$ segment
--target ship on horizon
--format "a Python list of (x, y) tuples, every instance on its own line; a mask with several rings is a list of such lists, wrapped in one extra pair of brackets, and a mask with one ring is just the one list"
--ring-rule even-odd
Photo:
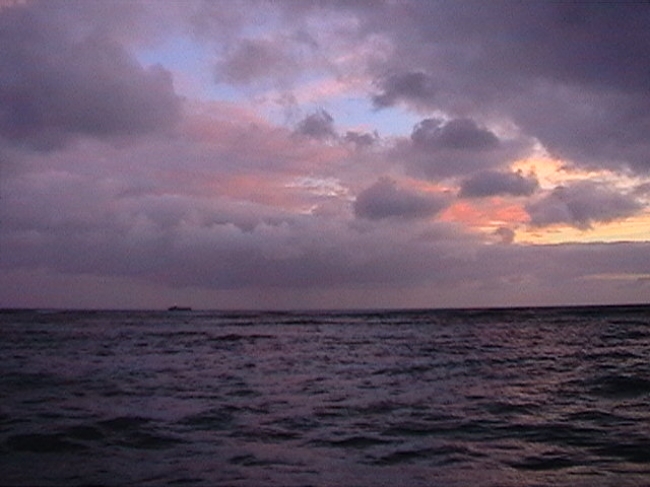
[(192, 311), (192, 308), (190, 307), (173, 305), (166, 310), (171, 311)]

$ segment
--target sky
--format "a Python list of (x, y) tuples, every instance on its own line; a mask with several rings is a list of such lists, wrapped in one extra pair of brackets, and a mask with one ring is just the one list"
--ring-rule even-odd
[(650, 303), (650, 6), (647, 2), (572, 2), (364, 0), (105, 0), (0, 0), (0, 307), (158, 309), (174, 304), (204, 309), (415, 308)]

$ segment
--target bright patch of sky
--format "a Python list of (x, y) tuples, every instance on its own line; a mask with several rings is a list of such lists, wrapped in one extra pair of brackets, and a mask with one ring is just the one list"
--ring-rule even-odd
[(330, 178), (300, 177), (287, 185), (288, 188), (298, 188), (307, 190), (319, 196), (348, 197), (349, 190), (341, 184), (341, 183), (338, 179), (329, 177)]
[(337, 85), (336, 81), (322, 75), (304, 75), (294, 82), (293, 86), (282, 92), (268, 90), (268, 86), (260, 85), (239, 86), (217, 82), (215, 74), (217, 55), (208, 46), (199, 44), (187, 37), (175, 37), (162, 44), (136, 51), (137, 60), (144, 66), (161, 65), (172, 73), (176, 92), (189, 99), (217, 100), (239, 103), (257, 111), (271, 122), (280, 125), (294, 125), (303, 117), (322, 109), (328, 112), (334, 119), (337, 129), (343, 134), (348, 131), (375, 132), (384, 137), (410, 135), (414, 125), (423, 118), (398, 106), (375, 109), (366, 93), (358, 84), (329, 91), (325, 88), (317, 89), (318, 84)]
[(588, 243), (607, 242), (611, 243), (624, 241), (631, 242), (643, 242), (648, 240), (648, 228), (650, 228), (650, 212), (646, 211), (639, 215), (615, 222), (595, 224), (593, 229), (586, 231), (567, 226), (559, 225), (543, 229), (531, 229), (527, 231), (517, 232), (516, 242), (524, 244), (564, 244), (572, 242)]
[(192, 99), (219, 100), (234, 102), (242, 102), (246, 100), (244, 93), (232, 86), (216, 83), (214, 67), (216, 55), (207, 44), (201, 45), (186, 37), (175, 37), (162, 44), (138, 50), (135, 54), (142, 65), (147, 66), (159, 64), (172, 73), (174, 81), (174, 88), (179, 95)]
[(403, 136), (411, 133), (414, 125), (421, 120), (420, 116), (404, 110), (397, 106), (380, 109), (374, 108), (367, 97), (354, 98), (350, 97), (339, 98), (330, 103), (331, 115), (335, 118), (337, 125), (341, 126), (348, 130), (372, 132), (376, 130), (380, 136)]
[[(172, 72), (176, 92), (190, 100), (225, 101), (238, 104), (257, 113), (271, 123), (291, 129), (309, 114), (324, 110), (333, 117), (335, 130), (342, 136), (348, 131), (364, 133), (376, 133), (381, 137), (408, 137), (416, 124), (426, 116), (399, 105), (378, 109), (373, 105), (368, 92), (370, 86), (363, 76), (338, 79), (325, 69), (299, 73), (280, 90), (273, 86), (273, 79), (237, 85), (217, 81), (216, 68), (219, 55), (214, 45), (199, 43), (187, 36), (176, 36), (159, 45), (140, 49), (135, 54), (143, 66), (160, 65)], [(642, 241), (647, 240), (647, 231), (650, 213), (644, 212), (634, 217), (608, 224), (597, 224), (588, 232), (565, 226), (557, 226), (545, 229), (520, 229), (517, 233), (517, 242), (524, 243), (596, 242), (621, 240)], [(590, 179), (623, 190), (639, 185), (643, 180), (606, 170), (594, 171), (568, 167), (563, 161), (551, 158), (540, 145), (532, 157), (519, 161), (511, 167), (525, 174), (535, 174), (542, 188), (548, 190), (575, 180)], [(316, 194), (341, 195), (341, 188), (338, 181), (306, 178), (293, 182), (295, 186), (310, 190)], [(268, 23), (260, 22), (252, 24), (249, 34), (253, 37), (268, 32)], [(491, 232), (494, 225), (488, 225), (484, 230)]]
[(319, 100), (292, 106), (283, 106), (277, 103), (264, 103), (260, 108), (264, 111), (264, 115), (273, 123), (292, 126), (307, 115), (324, 110), (333, 117), (336, 130), (342, 135), (349, 131), (365, 133), (372, 133), (377, 132), (380, 137), (404, 136), (410, 134), (414, 126), (421, 118), (398, 107), (390, 107), (379, 110), (375, 109), (367, 99), (361, 96), (351, 96), (344, 95), (324, 100)]

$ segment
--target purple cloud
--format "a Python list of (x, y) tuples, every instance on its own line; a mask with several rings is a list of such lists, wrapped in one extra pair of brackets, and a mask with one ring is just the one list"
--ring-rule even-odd
[(540, 227), (558, 224), (567, 224), (583, 230), (591, 228), (592, 224), (598, 222), (609, 222), (628, 217), (637, 213), (645, 206), (633, 196), (627, 195), (591, 182), (584, 181), (557, 187), (540, 199), (527, 205), (526, 210), (530, 216), (532, 225)]
[(430, 78), (424, 73), (419, 71), (397, 74), (393, 74), (380, 79), (377, 83), (381, 89), (381, 93), (373, 96), (372, 100), (374, 105), (379, 108), (390, 106), (402, 99), (429, 102), (435, 96), (436, 90), (434, 85)]
[(536, 191), (539, 185), (537, 179), (533, 176), (525, 177), (520, 173), (511, 173), (492, 171), (485, 171), (474, 175), (462, 181), (459, 196), (467, 198), (474, 198), (494, 196), (499, 195), (522, 196), (530, 196)]
[(357, 148), (364, 148), (369, 147), (373, 145), (378, 141), (379, 137), (377, 133), (372, 134), (368, 133), (363, 133), (355, 131), (347, 131), (343, 139), (346, 142), (354, 144)]
[[(0, 298), (22, 303), (41, 303), (34, 294), (18, 295), (17, 283), (39, 282), (41, 297), (49, 292), (48, 284), (64, 280), (74, 287), (96, 275), (98, 283), (116, 281), (113, 286), (140, 286), (157, 290), (158, 299), (151, 302), (155, 306), (166, 305), (165, 296), (190, 295), (202, 289), (202, 306), (215, 305), (209, 292), (232, 291), (224, 306), (235, 307), (248, 303), (247, 292), (273, 294), (275, 306), (315, 305), (337, 307), (343, 304), (369, 306), (387, 305), (396, 306), (492, 305), (582, 303), (587, 299), (625, 302), (647, 296), (647, 287), (632, 287), (635, 282), (610, 280), (598, 276), (650, 274), (647, 243), (595, 244), (570, 244), (555, 246), (484, 245), (439, 226), (424, 233), (422, 227), (402, 227), (398, 233), (393, 225), (374, 225), (357, 228), (336, 221), (318, 222), (300, 218), (276, 223), (260, 223), (247, 230), (229, 224), (185, 219), (165, 228), (153, 225), (140, 216), (130, 221), (103, 226), (37, 232), (3, 233), (0, 237), (3, 250), (0, 260), (4, 271), (0, 277)], [(68, 286), (64, 302), (78, 305), (89, 297), (88, 291), (70, 297)], [(102, 302), (104, 306), (118, 306), (123, 298), (118, 294)], [(315, 292), (321, 297), (318, 301), (309, 301)], [(396, 288), (409, 292), (395, 293)]]
[(479, 127), (474, 120), (466, 119), (456, 119), (446, 122), (434, 119), (424, 119), (414, 128), (411, 138), (415, 146), (424, 150), (440, 150), (444, 149), (470, 151), (484, 151), (499, 148), (499, 139), (490, 131)]
[(326, 139), (335, 138), (337, 135), (334, 126), (334, 120), (332, 116), (324, 110), (322, 109), (307, 116), (302, 120), (301, 120), (296, 128), (296, 133), (316, 139)]
[(441, 196), (435, 196), (421, 193), (398, 186), (397, 182), (388, 178), (383, 178), (357, 195), (354, 205), (355, 216), (372, 220), (390, 218), (399, 218), (406, 219), (431, 217), (448, 205), (448, 198)]
[(501, 140), (492, 131), (480, 126), (472, 119), (454, 119), (447, 121), (436, 119), (426, 119), (415, 125), (408, 141), (403, 141), (396, 146), (394, 157), (400, 160), (416, 174), (432, 178), (464, 175), (506, 166), (524, 152), (529, 144), (521, 140)]
[[(179, 296), (195, 299), (196, 307), (459, 306), (648, 301), (649, 243), (519, 245), (515, 236), (532, 230), (542, 240), (553, 224), (585, 229), (632, 216), (646, 217), (650, 149), (649, 8), (640, 4), (417, 1), (335, 2), (284, 1), (180, 2), (50, 0), (6, 3), (0, 7), (0, 223), (0, 304), (39, 306), (162, 306)], [(551, 190), (541, 189), (535, 177), (512, 172), (512, 162), (545, 152), (565, 164), (614, 171), (603, 176), (621, 185), (609, 188), (585, 172), (554, 173), (553, 178), (583, 177)], [(459, 186), (459, 198), (519, 197), (497, 208), (491, 201), (459, 201), (452, 195), (418, 188)], [(522, 229), (519, 204), (524, 204), (532, 225)]]
[(247, 39), (237, 44), (234, 50), (228, 54), (217, 66), (217, 80), (235, 84), (247, 84), (272, 77), (285, 77), (289, 71), (297, 70), (297, 63), (284, 51), (282, 46), (269, 40)]
[(145, 133), (170, 128), (180, 117), (180, 100), (174, 93), (170, 74), (160, 66), (143, 69), (120, 45), (95, 33), (79, 38), (46, 18), (36, 4), (25, 5), (0, 11), (0, 135), (9, 140), (44, 149), (59, 147), (72, 135), (88, 135), (98, 137), (122, 136)]
[[(406, 100), (415, 110), (441, 110), (453, 116), (481, 115), (501, 118), (517, 125), (527, 136), (536, 137), (554, 155), (587, 167), (630, 168), (641, 173), (649, 172), (650, 106), (649, 78), (646, 61), (650, 56), (649, 30), (650, 11), (644, 3), (609, 4), (598, 2), (547, 2), (536, 4), (513, 2), (431, 2), (406, 1), (371, 5), (365, 11), (358, 5), (357, 14), (366, 32), (387, 36), (393, 43), (392, 56), (384, 63), (370, 66), (380, 92), (372, 98), (379, 107)], [(397, 73), (387, 78), (385, 72)]]

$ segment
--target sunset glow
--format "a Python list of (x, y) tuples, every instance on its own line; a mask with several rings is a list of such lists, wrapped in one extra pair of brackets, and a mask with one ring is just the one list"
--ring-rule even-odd
[[(159, 307), (181, 300), (199, 308), (269, 307), (274, 308), (400, 306), (438, 307), (486, 304), (480, 288), (500, 281), (488, 305), (647, 302), (650, 298), (650, 100), (647, 71), (650, 46), (648, 5), (634, 2), (613, 7), (597, 2), (569, 3), (375, 1), (363, 2), (228, 1), (0, 0), (0, 307)], [(62, 296), (57, 287), (66, 284), (78, 293)]]

